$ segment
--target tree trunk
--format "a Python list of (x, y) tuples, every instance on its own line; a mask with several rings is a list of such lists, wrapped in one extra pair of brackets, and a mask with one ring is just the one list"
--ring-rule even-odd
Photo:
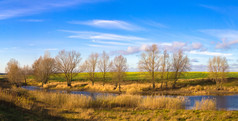
[(121, 87), (119, 82), (119, 92), (121, 92)]
[(94, 86), (94, 80), (92, 80), (92, 86)]
[(165, 83), (165, 89), (167, 89), (167, 80)]
[(68, 87), (71, 87), (71, 83), (69, 81), (67, 84)]
[(162, 90), (163, 81), (162, 79), (161, 84), (161, 88)]
[(155, 83), (154, 72), (152, 72), (152, 77), (153, 89), (155, 89)]
[(25, 84), (28, 84), (26, 82), (26, 78), (23, 80), (25, 80)]
[(174, 84), (173, 82), (172, 88), (175, 89), (176, 85), (177, 78), (176, 80), (175, 78)]

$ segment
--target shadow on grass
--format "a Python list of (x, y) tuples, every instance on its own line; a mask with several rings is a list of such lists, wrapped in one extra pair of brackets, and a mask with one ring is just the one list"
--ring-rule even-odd
[(0, 101), (0, 119), (6, 121), (26, 121), (30, 120), (39, 121), (45, 121), (56, 120), (65, 121), (67, 120), (61, 117), (56, 117), (48, 115), (48, 111), (46, 110), (44, 110), (37, 112), (30, 110), (25, 109), (17, 106), (15, 104), (3, 101)]
[[(75, 119), (66, 119), (62, 117), (58, 116), (55, 116), (49, 115), (49, 110), (45, 109), (37, 109), (31, 110), (25, 109), (15, 105), (15, 104), (8, 102), (0, 100), (0, 120), (7, 121), (56, 121), (54, 120), (61, 121), (76, 121)], [(77, 119), (77, 121), (81, 121), (85, 121), (85, 119)], [(69, 112), (67, 113), (71, 113), (73, 112)]]
[(177, 84), (177, 88), (181, 88), (189, 86), (194, 86), (198, 85), (203, 86), (208, 86), (215, 85), (217, 84), (213, 81), (209, 79), (203, 79), (199, 80), (191, 80), (182, 82), (178, 82)]
[(8, 78), (0, 78), (0, 87), (3, 88), (9, 88), (13, 85), (10, 83), (9, 82), (7, 79)]

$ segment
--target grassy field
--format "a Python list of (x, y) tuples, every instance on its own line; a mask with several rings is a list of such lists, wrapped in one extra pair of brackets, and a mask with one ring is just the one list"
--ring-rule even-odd
[[(152, 89), (152, 87), (151, 82), (147, 79), (146, 79), (144, 74), (139, 72), (127, 72), (127, 76), (125, 80), (121, 83), (121, 89), (122, 93), (137, 94), (149, 94), (170, 95), (168, 94), (177, 95), (215, 95), (219, 94), (220, 95), (224, 95), (237, 94), (238, 92), (238, 72), (230, 72), (228, 75), (228, 81), (223, 84), (223, 89), (218, 91), (215, 82), (212, 81), (208, 79), (208, 72), (189, 72), (184, 74), (177, 82), (176, 89), (172, 89), (172, 86), (173, 80), (168, 81), (168, 89), (165, 90), (160, 88), (161, 84), (159, 79), (156, 84), (156, 89)], [(118, 89), (114, 90), (115, 85), (113, 80), (110, 79), (110, 76), (104, 87), (102, 81), (98, 79), (93, 86), (90, 81), (87, 78), (87, 73), (79, 73), (74, 79), (72, 83), (72, 87), (68, 87), (65, 81), (64, 80), (63, 75), (61, 74), (52, 75), (50, 79), (49, 83), (45, 84), (44, 88), (52, 89), (75, 90), (87, 91), (102, 92), (109, 92), (118, 93)], [(28, 80), (28, 85), (42, 86), (40, 82), (35, 82), (33, 77), (32, 76), (29, 82)], [(100, 73), (97, 73), (98, 76), (100, 76)]]
[[(73, 120), (89, 120), (87, 121), (96, 120), (131, 120), (135, 121), (140, 120), (175, 120), (182, 121), (189, 120), (193, 121), (208, 120), (218, 121), (225, 120), (236, 121), (238, 118), (238, 111), (220, 111), (216, 110), (216, 103), (212, 100), (204, 100), (195, 103), (193, 110), (185, 110), (185, 106), (184, 106), (186, 99), (182, 98), (164, 97), (159, 98), (155, 97), (142, 98), (140, 95), (131, 95), (137, 92), (144, 92), (152, 85), (149, 83), (135, 83), (122, 85), (122, 90), (127, 93), (116, 97), (110, 96), (106, 96), (96, 97), (96, 99), (82, 95), (77, 95), (61, 93), (52, 93), (41, 91), (30, 91), (14, 87), (2, 78), (0, 85), (0, 103), (0, 120), (8, 121), (13, 120), (25, 121), (26, 120), (60, 120), (64, 121)], [(179, 86), (184, 86), (179, 90), (175, 90), (175, 92), (183, 91), (188, 89), (188, 92), (199, 92), (206, 90), (213, 90), (213, 82), (207, 82), (206, 78), (203, 81), (195, 79), (187, 80), (182, 79), (178, 81)], [(72, 88), (79, 89), (87, 89), (93, 91), (113, 91), (113, 86), (111, 83), (102, 86), (101, 82), (96, 82), (93, 87), (89, 81), (74, 81), (72, 84)], [(51, 86), (52, 88), (56, 87), (67, 88), (66, 82), (57, 82), (53, 80), (51, 83), (45, 84), (46, 88)], [(229, 87), (228, 91), (236, 85), (238, 85), (236, 79), (233, 79), (226, 83), (226, 87)], [(130, 73), (131, 77), (136, 77), (138, 73)], [(195, 78), (198, 74), (196, 73), (191, 77)], [(160, 87), (160, 83), (156, 83), (156, 87)], [(161, 90), (157, 91), (161, 93)]]
[(60, 93), (55, 93), (32, 91), (28, 91), (23, 89), (17, 88), (11, 88), (9, 89), (0, 89), (0, 119), (3, 120), (36, 120), (100, 120), (131, 120), (135, 121), (140, 120), (177, 120), (181, 121), (186, 120), (192, 120), (196, 121), (205, 120), (212, 120), (216, 121), (227, 120), (234, 120), (234, 121), (238, 119), (238, 111), (217, 111), (215, 107), (215, 103), (211, 100), (205, 100), (196, 103), (193, 110), (185, 110), (184, 107), (185, 100), (181, 98), (165, 97), (154, 97), (142, 98), (136, 95), (123, 95), (115, 97), (110, 96), (108, 97), (98, 97), (95, 99), (81, 95), (77, 95)]
[[(127, 72), (126, 75), (127, 73), (126, 79), (125, 77), (124, 81), (128, 81), (143, 82), (147, 81), (145, 74), (140, 72)], [(182, 75), (180, 79), (201, 79), (208, 78), (208, 72), (187, 72)], [(75, 76), (73, 81), (83, 81), (87, 80), (87, 73), (80, 73)], [(66, 80), (63, 78), (63, 74), (59, 74), (51, 76), (51, 80), (54, 81), (62, 82)], [(238, 78), (238, 72), (229, 72), (228, 77), (229, 78)], [(111, 74), (109, 73), (107, 74), (108, 82), (112, 81), (111, 80)], [(101, 77), (101, 74), (100, 73), (96, 73), (96, 77), (99, 78)], [(98, 81), (102, 81), (99, 79), (95, 80)], [(32, 76), (31, 78), (33, 78)]]

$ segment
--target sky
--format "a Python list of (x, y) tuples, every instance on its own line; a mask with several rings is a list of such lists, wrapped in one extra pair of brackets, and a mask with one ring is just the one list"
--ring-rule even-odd
[(129, 71), (137, 71), (137, 65), (140, 57), (140, 53), (147, 47), (153, 44), (157, 44), (160, 50), (166, 49), (172, 52), (177, 49), (183, 49), (185, 53), (190, 59), (192, 67), (192, 71), (207, 71), (207, 66), (208, 60), (214, 56), (225, 56), (230, 66), (230, 71), (238, 71), (238, 2), (237, 0), (178, 0), (116, 0), (42, 0), (38, 1), (32, 0), (0, 0), (0, 72), (4, 73), (8, 61), (12, 58), (18, 60), (21, 66), (26, 65), (30, 65), (38, 58), (43, 55), (45, 51), (49, 51), (53, 58), (59, 51), (64, 49), (68, 51), (75, 50), (81, 53), (81, 57), (85, 59), (93, 52), (101, 53), (105, 51), (111, 55), (111, 58), (118, 55), (126, 56), (129, 67)]

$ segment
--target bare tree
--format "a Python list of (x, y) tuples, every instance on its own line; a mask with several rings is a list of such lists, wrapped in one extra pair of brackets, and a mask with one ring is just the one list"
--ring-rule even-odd
[(76, 76), (78, 73), (77, 67), (78, 67), (81, 60), (80, 54), (81, 56), (81, 54), (75, 51), (67, 51), (63, 50), (58, 53), (58, 54), (55, 58), (56, 64), (56, 68), (58, 72), (63, 73), (64, 73), (64, 76), (67, 82), (67, 85), (70, 86), (71, 86), (71, 82), (74, 76)]
[(38, 81), (42, 82), (42, 86), (43, 88), (43, 84), (47, 83), (50, 77), (50, 75), (54, 73), (55, 71), (55, 62), (54, 58), (51, 58), (49, 53), (46, 52), (44, 56), (42, 58), (42, 56), (34, 62), (33, 67), (32, 65), (33, 69), (34, 75), (37, 81)]
[(21, 69), (21, 73), (23, 78), (25, 82), (26, 85), (28, 83), (26, 82), (28, 78), (32, 73), (32, 70), (30, 66), (26, 65), (24, 65)]
[(163, 55), (161, 57), (161, 64), (160, 71), (161, 85), (161, 90), (163, 87), (163, 83), (165, 80), (166, 87), (167, 89), (167, 82), (169, 78), (169, 73), (171, 64), (170, 63), (169, 55), (167, 51), (168, 50), (164, 50)]
[(116, 81), (116, 85), (114, 89), (117, 89), (115, 88), (119, 87), (119, 92), (121, 92), (121, 89), (120, 82), (123, 81), (126, 76), (126, 72), (128, 68), (127, 63), (127, 59), (121, 55), (120, 56), (116, 56), (113, 61), (112, 66), (112, 70), (111, 70), (113, 77), (113, 79), (117, 80)]
[(184, 55), (183, 50), (179, 50), (173, 53), (172, 62), (172, 69), (174, 82), (172, 88), (175, 88), (177, 80), (178, 80), (183, 73), (189, 71), (191, 69), (190, 66), (190, 62), (188, 57)]
[(216, 82), (217, 88), (219, 88), (217, 89), (222, 88), (222, 83), (227, 80), (227, 77), (229, 66), (227, 62), (227, 61), (226, 57), (216, 56), (211, 59), (209, 59), (208, 68), (209, 74), (209, 78)]
[(101, 72), (103, 81), (103, 87), (106, 81), (107, 74), (110, 70), (111, 63), (109, 59), (109, 56), (104, 50), (103, 53), (100, 58), (98, 64), (99, 71)]
[(88, 73), (88, 77), (89, 79), (92, 83), (93, 86), (95, 81), (96, 75), (96, 70), (98, 62), (98, 54), (96, 53), (92, 53), (85, 62), (83, 67), (84, 67), (86, 72)]
[(153, 44), (153, 45), (148, 48), (147, 48), (145, 52), (141, 54), (141, 58), (138, 64), (138, 66), (140, 70), (140, 71), (144, 72), (148, 72), (150, 74), (152, 85), (153, 83), (153, 89), (155, 89), (155, 79), (158, 75), (158, 73), (155, 73), (159, 71), (160, 65), (159, 58), (160, 60), (159, 50), (156, 44)]
[(7, 74), (7, 77), (10, 82), (14, 84), (18, 87), (21, 80), (21, 72), (20, 68), (19, 63), (17, 60), (13, 59), (11, 59), (7, 64), (7, 68), (6, 66), (5, 70)]

